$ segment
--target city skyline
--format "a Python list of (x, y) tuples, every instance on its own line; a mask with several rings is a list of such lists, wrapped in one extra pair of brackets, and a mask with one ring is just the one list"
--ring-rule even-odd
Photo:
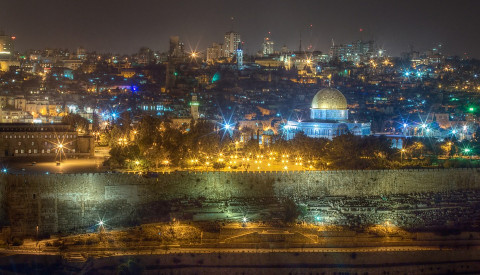
[(386, 50), (389, 55), (398, 56), (403, 52), (407, 52), (412, 45), (416, 51), (423, 51), (442, 42), (445, 54), (479, 58), (480, 51), (475, 48), (480, 39), (472, 35), (479, 21), (472, 13), (477, 10), (480, 4), (473, 1), (464, 1), (456, 2), (454, 7), (449, 1), (442, 1), (432, 4), (426, 1), (417, 2), (387, 3), (371, 0), (368, 5), (347, 1), (336, 3), (309, 1), (298, 3), (287, 1), (279, 3), (268, 1), (235, 3), (230, 1), (182, 1), (178, 3), (158, 3), (154, 1), (121, 1), (115, 3), (104, 1), (94, 4), (92, 0), (79, 3), (50, 0), (39, 3), (30, 3), (26, 1), (6, 2), (0, 12), (0, 28), (9, 34), (16, 36), (16, 50), (21, 51), (34, 48), (66, 48), (73, 49), (82, 46), (90, 51), (124, 53), (137, 52), (140, 47), (145, 46), (155, 50), (166, 51), (168, 47), (168, 38), (173, 35), (180, 35), (187, 51), (204, 51), (214, 42), (222, 42), (224, 34), (232, 28), (241, 34), (245, 52), (249, 54), (254, 54), (261, 50), (264, 37), (269, 36), (275, 43), (276, 51), (285, 45), (291, 50), (298, 50), (301, 36), (303, 50), (312, 45), (311, 49), (327, 53), (333, 40), (336, 44), (348, 43), (360, 39), (367, 40), (374, 39), (378, 47)]

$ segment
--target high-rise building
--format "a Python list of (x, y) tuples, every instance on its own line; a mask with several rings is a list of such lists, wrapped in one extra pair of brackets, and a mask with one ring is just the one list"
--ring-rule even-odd
[(212, 46), (207, 48), (207, 57), (206, 59), (208, 63), (213, 63), (224, 56), (223, 48), (223, 44), (213, 43)]
[(0, 59), (10, 58), (14, 53), (14, 43), (15, 37), (8, 35), (7, 36), (4, 32), (0, 32)]
[(371, 41), (365, 41), (359, 40), (349, 44), (345, 44), (333, 45), (330, 49), (330, 57), (333, 59), (337, 58), (341, 61), (348, 61), (355, 62), (364, 61), (370, 58), (375, 54), (374, 41), (370, 40)]
[(170, 42), (169, 53), (170, 57), (180, 57), (180, 58), (184, 56), (184, 44), (181, 42), (180, 41), (179, 36), (171, 36), (170, 38)]
[(79, 60), (80, 59), (84, 60), (86, 57), (86, 49), (82, 47), (78, 47), (76, 52), (76, 56)]
[(225, 57), (231, 57), (235, 56), (240, 43), (241, 43), (241, 38), (240, 34), (233, 31), (232, 31), (225, 33), (224, 40), (224, 49)]
[(270, 38), (265, 36), (263, 44), (263, 48), (262, 52), (264, 56), (272, 55), (274, 52), (274, 42), (270, 40)]

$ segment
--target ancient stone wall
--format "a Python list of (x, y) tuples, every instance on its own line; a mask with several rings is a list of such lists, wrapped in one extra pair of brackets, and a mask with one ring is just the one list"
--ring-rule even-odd
[(150, 175), (121, 174), (117, 173), (80, 174), (20, 175), (4, 174), (0, 175), (0, 219), (12, 226), (12, 232), (21, 235), (34, 235), (38, 224), (40, 233), (62, 232), (93, 227), (100, 219), (113, 224), (128, 224), (130, 218), (135, 223), (146, 213), (161, 213), (171, 201), (207, 200), (212, 201), (226, 201), (238, 198), (254, 200), (265, 198), (292, 198), (298, 201), (329, 196), (357, 197), (368, 196), (383, 196), (395, 194), (428, 193), (442, 193), (461, 190), (480, 190), (480, 169), (426, 169), (424, 170), (387, 170), (339, 171), (271, 172), (180, 172)]

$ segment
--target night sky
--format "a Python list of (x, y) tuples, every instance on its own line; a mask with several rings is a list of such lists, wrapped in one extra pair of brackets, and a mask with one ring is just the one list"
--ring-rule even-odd
[(0, 29), (17, 37), (15, 46), (19, 50), (50, 47), (75, 49), (79, 46), (100, 52), (133, 53), (143, 46), (162, 51), (167, 50), (169, 36), (178, 34), (188, 50), (196, 48), (203, 51), (213, 42), (222, 42), (224, 33), (232, 28), (230, 17), (234, 16), (234, 30), (240, 32), (247, 53), (254, 53), (260, 50), (263, 39), (269, 31), (277, 49), (286, 44), (289, 49), (298, 49), (300, 31), (304, 47), (311, 44), (315, 50), (328, 51), (333, 37), (335, 43), (347, 43), (357, 39), (375, 39), (378, 46), (387, 50), (390, 55), (398, 55), (413, 46), (415, 50), (424, 51), (442, 41), (445, 54), (454, 54), (480, 58), (480, 36), (478, 30), (480, 23), (480, 1), (421, 1), (346, 1), (336, 0), (322, 1), (318, 0), (304, 1), (279, 0), (275, 1), (259, 0), (173, 0), (169, 1), (157, 0), (81, 0), (0, 0)]

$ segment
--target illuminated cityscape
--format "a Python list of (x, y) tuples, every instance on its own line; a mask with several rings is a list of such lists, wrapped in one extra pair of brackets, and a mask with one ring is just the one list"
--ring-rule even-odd
[[(354, 1), (339, 3), (252, 1), (239, 2), (189, 1), (182, 3), (155, 3), (143, 0), (121, 3), (85, 1), (86, 7), (49, 0), (42, 4), (8, 3), (0, 10), (0, 274), (462, 274), (480, 274), (480, 67), (477, 32), (479, 3), (462, 0), (454, 7), (441, 1), (392, 3), (386, 12), (379, 3), (370, 9)], [(450, 14), (457, 25), (451, 24), (437, 14)]]

